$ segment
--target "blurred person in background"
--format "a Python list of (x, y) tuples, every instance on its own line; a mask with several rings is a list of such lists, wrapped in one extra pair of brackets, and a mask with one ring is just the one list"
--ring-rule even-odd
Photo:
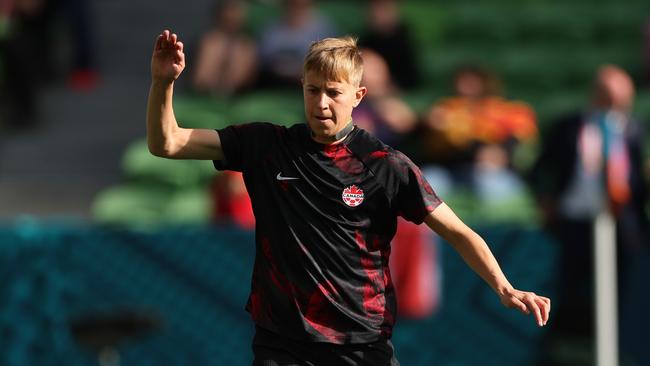
[(335, 35), (336, 31), (331, 22), (318, 12), (315, 8), (312, 0), (281, 0), (283, 13), (280, 19), (268, 25), (262, 30), (259, 40), (260, 74), (258, 82), (260, 87), (283, 87), (294, 88), (300, 85), (303, 58), (309, 48), (310, 44), (315, 40)]
[(558, 119), (551, 127), (543, 143), (541, 152), (530, 177), (547, 227), (561, 245), (559, 297), (556, 321), (550, 330), (554, 337), (578, 337), (589, 339), (594, 336), (593, 281), (593, 224), (596, 217), (602, 210), (607, 210), (616, 218), (619, 280), (624, 279), (619, 270), (625, 270), (624, 257), (637, 253), (648, 244), (648, 222), (644, 211), (647, 198), (642, 166), (642, 138), (641, 124), (631, 114), (635, 93), (633, 81), (623, 69), (613, 65), (604, 65), (596, 72), (591, 105), (584, 110)]
[[(3, 49), (4, 64), (2, 70), (6, 99), (6, 126), (12, 129), (19, 129), (33, 127), (38, 123), (37, 106), (38, 93), (44, 85), (64, 79), (69, 87), (79, 90), (89, 90), (94, 88), (98, 79), (94, 63), (91, 25), (89, 21), (89, 11), (86, 0), (68, 0), (64, 1), (42, 0), (4, 0), (2, 7), (4, 12), (8, 13), (8, 30), (2, 45)], [(63, 54), (59, 51), (67, 45), (71, 46), (71, 54)]]
[(213, 223), (220, 224), (233, 225), (241, 229), (248, 230), (254, 229), (255, 225), (255, 219), (250, 198), (247, 192), (242, 173), (230, 171), (225, 171), (215, 176), (211, 189), (211, 194), (213, 198)]
[[(219, 96), (232, 96), (244, 91), (255, 82), (257, 70), (257, 46), (253, 38), (248, 35), (244, 29), (248, 13), (248, 3), (243, 0), (226, 0), (215, 2), (212, 17), (211, 28), (200, 37), (196, 59), (192, 72), (192, 87), (196, 92)], [(211, 185), (211, 195), (213, 199), (212, 221), (217, 224), (229, 224), (245, 230), (253, 230), (255, 222), (250, 199), (247, 193), (241, 173), (235, 172), (224, 172), (215, 176)]]
[(6, 91), (6, 74), (5, 70), (7, 43), (9, 24), (13, 4), (8, 0), (0, 0), (0, 130), (3, 126), (3, 122), (9, 118), (7, 110), (8, 106), (6, 104), (7, 97), (5, 95)]
[(10, 17), (12, 8), (12, 0), (0, 0), (0, 42), (3, 42), (7, 34), (9, 22)]
[(384, 58), (395, 83), (402, 89), (417, 88), (420, 78), (419, 66), (417, 60), (416, 49), (413, 45), (408, 24), (402, 21), (400, 16), (398, 0), (368, 0), (368, 28), (359, 41), (362, 47), (372, 49)]
[(21, 129), (33, 127), (37, 122), (37, 96), (41, 86), (47, 81), (52, 80), (54, 64), (52, 58), (53, 40), (50, 33), (53, 24), (54, 8), (51, 3), (45, 0), (9, 0), (3, 7), (9, 14), (7, 35), (3, 45), (4, 66), (2, 70), (6, 99), (3, 103), (7, 109), (4, 116), (5, 126), (11, 129)]
[[(455, 96), (444, 98), (433, 104), (425, 114), (423, 118), (420, 154), (425, 163), (434, 165), (426, 169), (432, 180), (450, 182), (470, 190), (483, 200), (497, 200), (506, 199), (524, 191), (524, 182), (512, 165), (514, 151), (521, 144), (533, 143), (537, 136), (536, 116), (531, 107), (525, 103), (503, 99), (501, 83), (494, 74), (481, 67), (465, 66), (457, 70), (454, 77)], [(441, 186), (451, 184), (441, 182)]]
[(217, 2), (214, 9), (211, 29), (204, 33), (199, 41), (197, 57), (193, 72), (192, 85), (195, 90), (199, 92), (227, 96), (241, 91), (252, 83), (256, 76), (257, 49), (254, 40), (245, 33), (244, 28), (248, 11), (246, 2), (242, 0), (226, 0)]
[(385, 60), (380, 54), (371, 49), (363, 48), (360, 50), (364, 63), (364, 72), (361, 83), (368, 88), (368, 92), (357, 108), (353, 110), (352, 117), (356, 124), (370, 132), (389, 145), (399, 148), (406, 136), (417, 126), (417, 114), (400, 98), (399, 93), (393, 82), (393, 77)]
[(76, 90), (83, 91), (90, 91), (94, 89), (100, 80), (99, 73), (96, 62), (95, 49), (95, 39), (94, 28), (92, 23), (91, 0), (62, 0), (64, 1), (53, 1), (58, 4), (60, 13), (67, 25), (67, 37), (71, 43), (72, 51), (70, 64), (65, 66), (65, 70), (68, 86)]

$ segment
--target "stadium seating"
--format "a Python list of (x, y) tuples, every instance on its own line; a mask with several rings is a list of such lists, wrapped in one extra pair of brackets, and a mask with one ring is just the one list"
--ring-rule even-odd
[(110, 224), (122, 224), (138, 227), (151, 227), (164, 224), (205, 224), (209, 222), (212, 210), (212, 202), (208, 186), (216, 172), (210, 161), (182, 160), (170, 160), (153, 156), (149, 151), (145, 140), (139, 140), (132, 143), (125, 151), (122, 162), (122, 169), (124, 173), (124, 182), (120, 185), (107, 188), (95, 198), (92, 209), (94, 220), (99, 223)]
[[(412, 31), (413, 38), (420, 52), (419, 58), (423, 76), (420, 87), (405, 91), (405, 101), (421, 114), (432, 102), (451, 92), (451, 75), (458, 66), (469, 63), (479, 63), (491, 68), (502, 77), (507, 97), (528, 102), (536, 111), (540, 130), (544, 133), (548, 125), (559, 115), (581, 109), (588, 103), (591, 79), (599, 64), (615, 63), (630, 71), (634, 77), (640, 78), (642, 63), (640, 47), (642, 41), (641, 26), (650, 12), (650, 3), (643, 0), (626, 0), (625, 5), (603, 0), (588, 5), (579, 0), (565, 1), (536, 0), (523, 2), (508, 0), (481, 2), (467, 0), (454, 2), (415, 0), (401, 3), (402, 14)], [(303, 120), (302, 103), (299, 91), (271, 90), (251, 92), (240, 96), (224, 98), (179, 93), (175, 98), (175, 111), (180, 124), (185, 127), (214, 128), (251, 121), (270, 121), (281, 124), (290, 125)], [(197, 182), (207, 183), (214, 170), (178, 162), (165, 162), (149, 156), (146, 150), (135, 144), (126, 151), (123, 165), (126, 182), (150, 182), (151, 186), (171, 184), (181, 190), (187, 187), (190, 192), (196, 192)], [(119, 218), (107, 212), (119, 212), (119, 204), (106, 203), (110, 199), (116, 202), (129, 201), (133, 216), (125, 222), (137, 222), (138, 215), (144, 220), (171, 218), (162, 212), (187, 212), (181, 216), (190, 217), (189, 210), (193, 208), (200, 212), (193, 219), (207, 212), (198, 202), (200, 195), (187, 193), (198, 200), (194, 204), (186, 203), (187, 210), (156, 208), (158, 214), (150, 216), (153, 197), (172, 193), (159, 193), (158, 187), (133, 199), (124, 198), (146, 188), (131, 186), (113, 187), (97, 197), (95, 216), (100, 223)], [(534, 205), (529, 196), (516, 198), (496, 211), (489, 207), (479, 207), (476, 198), (464, 192), (455, 192), (451, 199), (469, 203), (466, 217), (481, 220), (480, 212), (499, 212), (498, 221), (535, 222)], [(317, 3), (319, 9), (336, 23), (342, 33), (361, 35), (366, 24), (365, 4), (361, 2), (329, 1)], [(253, 2), (250, 7), (248, 29), (253, 34), (259, 34), (264, 25), (279, 16), (279, 8), (266, 2)], [(640, 88), (636, 111), (641, 117), (650, 118), (650, 92)], [(517, 167), (526, 170), (536, 155), (535, 149), (527, 149), (518, 156)]]

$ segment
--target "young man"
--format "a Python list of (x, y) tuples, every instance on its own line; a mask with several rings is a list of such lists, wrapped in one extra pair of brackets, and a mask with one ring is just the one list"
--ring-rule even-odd
[(390, 339), (396, 307), (388, 266), (391, 240), (395, 232), (397, 215), (419, 224), (424, 222), (452, 245), (474, 271), (490, 285), (505, 306), (533, 314), (540, 327), (548, 321), (551, 300), (532, 293), (517, 290), (508, 282), (485, 242), (459, 219), (435, 194), (418, 169), (406, 156), (384, 144), (352, 123), (351, 114), (367, 92), (361, 85), (362, 61), (354, 40), (331, 38), (314, 43), (305, 59), (303, 77), (304, 106), (307, 123), (287, 128), (266, 123), (253, 123), (225, 128), (219, 131), (180, 128), (175, 119), (172, 107), (173, 84), (185, 67), (183, 44), (166, 29), (157, 39), (152, 59), (152, 79), (147, 112), (147, 129), (149, 148), (154, 155), (175, 159), (211, 159), (218, 169), (242, 171), (256, 217), (256, 253), (251, 292), (247, 307), (255, 322), (257, 331), (253, 343), (256, 365), (398, 365)]

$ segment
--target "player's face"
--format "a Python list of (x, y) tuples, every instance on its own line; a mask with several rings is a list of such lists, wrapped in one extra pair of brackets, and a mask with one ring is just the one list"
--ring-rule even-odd
[(331, 143), (334, 136), (350, 122), (353, 108), (359, 104), (366, 92), (366, 88), (352, 85), (347, 82), (343, 82), (327, 80), (316, 72), (310, 71), (305, 74), (303, 81), (303, 88), (305, 112), (308, 124), (313, 134), (314, 139), (318, 142), (325, 143)]

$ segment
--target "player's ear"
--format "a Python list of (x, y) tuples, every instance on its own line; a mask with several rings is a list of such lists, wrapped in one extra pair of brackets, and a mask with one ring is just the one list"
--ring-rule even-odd
[(367, 88), (365, 86), (361, 86), (359, 87), (358, 87), (355, 93), (355, 96), (354, 107), (357, 107), (367, 92)]

